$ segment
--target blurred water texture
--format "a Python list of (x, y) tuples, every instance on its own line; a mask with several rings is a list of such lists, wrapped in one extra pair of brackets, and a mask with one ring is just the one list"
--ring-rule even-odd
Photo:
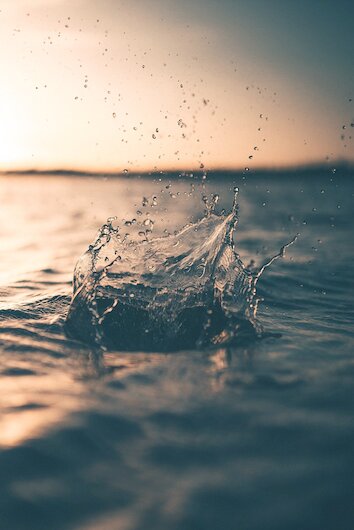
[[(201, 182), (192, 178), (169, 180), (167, 176), (150, 180), (128, 177), (124, 179), (59, 176), (1, 176), (0, 244), (3, 251), (0, 266), (0, 341), (1, 361), (0, 384), (0, 529), (27, 530), (216, 530), (352, 529), (353, 525), (354, 448), (353, 262), (354, 178), (326, 172), (305, 178), (295, 173), (276, 178), (248, 175), (244, 178), (206, 181), (204, 191)], [(259, 265), (299, 231), (300, 237), (284, 258), (269, 268), (259, 282), (259, 293), (264, 299), (258, 314), (264, 329), (280, 336), (231, 348), (170, 353), (107, 351), (100, 357), (85, 346), (66, 337), (63, 326), (72, 294), (71, 282), (75, 263), (109, 215), (130, 220), (142, 204), (142, 197), (158, 197), (158, 204), (152, 212), (155, 234), (172, 231), (203, 215), (202, 193), (220, 193), (220, 208), (230, 208), (235, 184), (240, 187), (240, 216), (235, 245), (245, 264), (254, 258)]]

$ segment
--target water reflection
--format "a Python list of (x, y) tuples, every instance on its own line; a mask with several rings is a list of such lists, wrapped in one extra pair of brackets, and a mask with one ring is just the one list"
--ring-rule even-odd
[(4, 447), (17, 445), (22, 443), (29, 438), (41, 436), (47, 431), (63, 422), (72, 411), (80, 409), (83, 404), (83, 397), (86, 393), (82, 384), (74, 380), (71, 373), (59, 371), (52, 366), (50, 372), (46, 374), (34, 373), (30, 375), (23, 373), (6, 373), (1, 375), (1, 399), (2, 407), (0, 419), (0, 445)]

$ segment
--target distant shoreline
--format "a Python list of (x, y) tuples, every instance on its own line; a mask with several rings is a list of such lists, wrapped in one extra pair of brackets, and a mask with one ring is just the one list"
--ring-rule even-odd
[(278, 168), (235, 169), (214, 169), (209, 171), (195, 170), (190, 170), (180, 171), (176, 170), (154, 171), (123, 171), (119, 172), (103, 171), (91, 171), (63, 169), (52, 169), (44, 170), (34, 169), (6, 170), (0, 171), (0, 176), (24, 176), (53, 177), (60, 176), (73, 178), (77, 177), (82, 178), (131, 178), (154, 179), (158, 178), (181, 179), (202, 179), (203, 175), (207, 175), (207, 179), (229, 179), (237, 177), (241, 178), (246, 176), (259, 177), (279, 177), (292, 175), (293, 177), (307, 176), (312, 178), (327, 175), (354, 176), (354, 164), (343, 162), (337, 164), (329, 165), (316, 164), (304, 166), (294, 166)]

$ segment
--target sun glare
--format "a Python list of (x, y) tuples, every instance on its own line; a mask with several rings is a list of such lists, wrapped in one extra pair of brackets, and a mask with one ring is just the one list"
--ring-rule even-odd
[(25, 135), (26, 133), (26, 123), (24, 118), (18, 110), (16, 110), (16, 103), (15, 99), (9, 101), (8, 98), (4, 98), (4, 100), (0, 105), (0, 164), (1, 168), (18, 164), (21, 165), (30, 159), (29, 147), (26, 141)]

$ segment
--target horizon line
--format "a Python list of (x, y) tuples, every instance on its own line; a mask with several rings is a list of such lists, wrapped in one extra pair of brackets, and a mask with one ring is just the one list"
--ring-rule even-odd
[(140, 170), (131, 170), (125, 169), (121, 170), (103, 169), (97, 169), (91, 170), (82, 168), (52, 167), (41, 169), (32, 167), (0, 170), (0, 175), (4, 176), (9, 175), (40, 175), (85, 176), (108, 176), (116, 177), (121, 176), (125, 177), (129, 176), (148, 176), (170, 174), (177, 174), (182, 177), (184, 176), (227, 173), (240, 174), (275, 173), (292, 172), (300, 171), (304, 172), (314, 170), (319, 171), (328, 170), (335, 171), (340, 170), (348, 172), (354, 172), (354, 161), (342, 159), (330, 163), (329, 161), (323, 162), (319, 161), (306, 164), (297, 164), (277, 166), (239, 167), (222, 167), (186, 169), (174, 168), (158, 169), (156, 168)]

